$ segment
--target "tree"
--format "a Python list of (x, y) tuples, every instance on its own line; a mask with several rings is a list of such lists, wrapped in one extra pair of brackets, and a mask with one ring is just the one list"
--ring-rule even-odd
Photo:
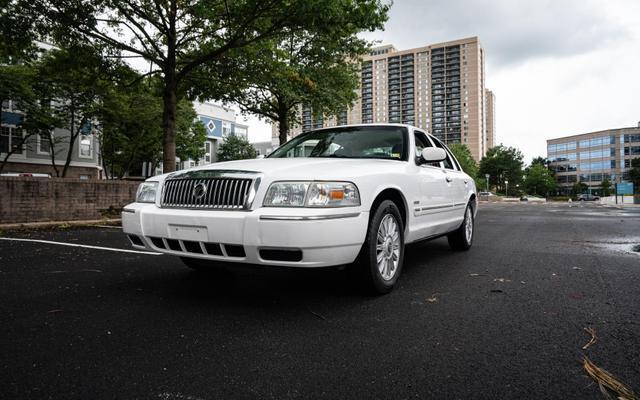
[(640, 157), (637, 157), (631, 160), (631, 168), (629, 171), (629, 179), (633, 182), (635, 190), (633, 190), (637, 193), (640, 193)]
[(526, 192), (530, 194), (547, 196), (549, 192), (555, 189), (556, 185), (556, 181), (549, 169), (545, 167), (543, 163), (535, 162), (525, 170), (524, 188)]
[(479, 171), (481, 175), (490, 174), (490, 183), (503, 190), (505, 186), (504, 181), (509, 181), (509, 186), (514, 187), (522, 182), (523, 155), (518, 149), (511, 147), (506, 147), (502, 145), (498, 145), (488, 150), (485, 156), (481, 159), (480, 164)]
[(612, 183), (610, 180), (609, 176), (605, 175), (602, 180), (601, 183), (602, 196), (606, 197), (611, 195), (612, 193)]
[[(129, 175), (145, 161), (151, 164), (150, 170), (154, 170), (162, 160), (162, 139), (163, 133), (160, 121), (162, 116), (162, 102), (156, 80), (152, 78), (142, 78), (134, 71), (123, 66), (118, 72), (119, 77), (109, 89), (101, 100), (100, 112), (98, 116), (102, 156), (105, 170), (112, 179)], [(183, 99), (178, 103), (176, 125), (176, 144), (177, 156), (183, 160), (190, 158), (199, 159), (204, 153), (203, 143), (206, 139), (206, 131), (201, 122), (196, 119), (197, 115), (191, 102)]]
[(468, 147), (465, 144), (456, 143), (447, 145), (455, 157), (458, 161), (464, 172), (465, 172), (475, 180), (478, 185), (477, 177), (478, 179), (478, 168), (476, 162), (471, 153)]
[[(56, 126), (69, 132), (63, 137), (57, 137), (55, 142), (51, 142), (50, 154), (55, 154), (58, 150), (54, 144), (62, 140), (66, 142), (67, 150), (61, 176), (65, 177), (69, 168), (80, 135), (85, 132), (90, 133), (94, 120), (97, 115), (98, 100), (102, 97), (108, 84), (109, 68), (108, 63), (93, 48), (85, 46), (76, 46), (69, 48), (63, 48), (50, 50), (39, 63), (39, 84), (47, 91), (46, 96), (52, 103), (51, 107), (61, 125)], [(54, 170), (56, 169), (55, 162), (53, 161)]]
[(290, 128), (300, 123), (300, 112), (304, 106), (311, 109), (315, 117), (332, 117), (349, 108), (357, 98), (356, 90), (359, 86), (360, 57), (368, 51), (369, 43), (356, 35), (362, 31), (380, 29), (386, 19), (387, 5), (362, 11), (359, 7), (346, 8), (342, 13), (335, 10), (327, 26), (316, 30), (287, 30), (283, 35), (259, 46), (251, 46), (243, 53), (246, 58), (226, 71), (235, 71), (237, 76), (232, 79), (220, 79), (230, 83), (230, 87), (226, 88), (224, 100), (239, 104), (243, 112), (249, 112), (268, 119), (278, 125), (280, 145), (286, 142)]
[(152, 63), (149, 74), (158, 74), (162, 81), (163, 115), (163, 162), (165, 171), (175, 171), (176, 143), (176, 113), (178, 101), (199, 86), (218, 84), (206, 71), (220, 71), (234, 55), (241, 54), (238, 50), (278, 37), (284, 32), (335, 30), (347, 29), (333, 20), (344, 13), (386, 12), (386, 6), (382, 6), (378, 0), (255, 0), (235, 1), (203, 0), (198, 2), (170, 0), (22, 0), (26, 8), (36, 15), (43, 14), (59, 41), (73, 40), (107, 45), (113, 52), (122, 57), (140, 57)]
[(588, 185), (582, 182), (576, 182), (572, 187), (572, 194), (575, 196), (585, 193), (588, 189)]
[(254, 147), (244, 138), (236, 135), (229, 135), (226, 139), (220, 146), (217, 153), (218, 161), (227, 161), (256, 158), (257, 153)]
[[(35, 81), (35, 71), (31, 63), (37, 51), (33, 45), (34, 32), (29, 19), (17, 12), (15, 1), (4, 1), (0, 6), (0, 103), (10, 100), (16, 101), (23, 112), (37, 101), (32, 88)], [(18, 151), (22, 151), (32, 135), (28, 133), (20, 138), (20, 140), (8, 146), (5, 156), (0, 161), (0, 172), (2, 172), (10, 157)], [(24, 118), (19, 117), (11, 122), (18, 128), (23, 129)]]

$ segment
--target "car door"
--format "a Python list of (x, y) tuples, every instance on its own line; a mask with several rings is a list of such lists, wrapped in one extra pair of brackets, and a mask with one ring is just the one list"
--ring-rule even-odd
[(442, 162), (443, 171), (445, 172), (447, 181), (451, 185), (452, 207), (452, 212), (450, 213), (451, 221), (451, 225), (449, 228), (453, 229), (457, 228), (464, 218), (464, 214), (467, 202), (467, 194), (469, 189), (470, 179), (461, 169), (457, 161), (450, 151), (441, 141), (434, 137), (431, 137), (436, 147), (444, 149), (447, 154), (447, 158)]
[(416, 166), (416, 172), (419, 188), (419, 199), (413, 201), (413, 213), (416, 223), (416, 227), (415, 231), (417, 238), (424, 238), (437, 235), (443, 233), (451, 222), (451, 212), (453, 205), (453, 188), (450, 182), (447, 181), (447, 174), (443, 167), (441, 162), (429, 164), (419, 162), (422, 151), (425, 147), (434, 147), (433, 142), (429, 140), (426, 134), (418, 130), (414, 130), (415, 151), (414, 158)]

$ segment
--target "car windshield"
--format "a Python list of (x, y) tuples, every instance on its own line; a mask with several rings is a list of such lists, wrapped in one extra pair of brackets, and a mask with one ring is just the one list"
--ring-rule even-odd
[(317, 157), (350, 158), (371, 158), (397, 160), (407, 160), (407, 129), (403, 127), (391, 126), (359, 126), (357, 127), (343, 127), (306, 132), (294, 138), (273, 152), (268, 158)]

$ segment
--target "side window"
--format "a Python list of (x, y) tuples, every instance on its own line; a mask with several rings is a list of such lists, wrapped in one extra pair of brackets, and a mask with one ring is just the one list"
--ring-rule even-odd
[(415, 157), (420, 157), (421, 154), (423, 149), (427, 147), (432, 147), (432, 145), (429, 141), (424, 133), (419, 131), (414, 131), (415, 145), (416, 146)]
[(447, 154), (447, 156), (443, 163), (444, 168), (447, 169), (456, 170), (456, 168), (447, 149), (445, 147), (438, 139), (433, 139), (434, 143), (436, 147), (442, 148)]

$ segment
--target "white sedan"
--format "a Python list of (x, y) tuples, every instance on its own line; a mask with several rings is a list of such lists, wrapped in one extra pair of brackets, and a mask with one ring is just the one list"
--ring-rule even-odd
[(141, 184), (135, 202), (126, 206), (122, 214), (123, 229), (135, 247), (179, 256), (187, 266), (197, 269), (214, 268), (219, 261), (290, 267), (319, 267), (347, 265), (359, 274), (368, 288), (378, 293), (388, 293), (395, 285), (402, 269), (405, 244), (446, 235), (453, 250), (468, 250), (472, 245), (477, 204), (476, 188), (473, 180), (463, 171), (454, 156), (440, 140), (412, 126), (396, 124), (368, 124), (326, 128), (303, 133), (280, 147), (267, 158), (216, 163), (154, 177)]

